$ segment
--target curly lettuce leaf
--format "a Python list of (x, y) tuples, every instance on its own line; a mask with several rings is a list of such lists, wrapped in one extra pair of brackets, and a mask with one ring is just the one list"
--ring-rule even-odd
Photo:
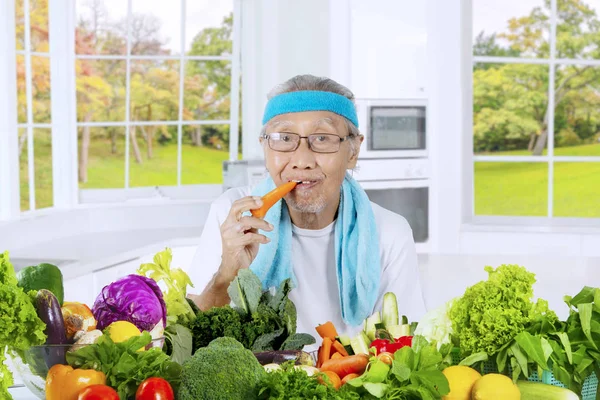
[(456, 335), (459, 340), (461, 351), (466, 355), (480, 352), (484, 352), (490, 355), (496, 354), (505, 345), (543, 316), (552, 321), (558, 320), (555, 314), (548, 309), (547, 302), (539, 301), (535, 305), (532, 301), (535, 275), (519, 265), (501, 265), (495, 270), (491, 267), (484, 268), (489, 274), (488, 280), (480, 282), (468, 288), (462, 297), (453, 304), (449, 314)]
[(170, 248), (165, 249), (154, 256), (153, 263), (145, 263), (140, 266), (137, 271), (138, 274), (154, 280), (161, 287), (167, 310), (167, 325), (176, 324), (187, 326), (194, 320), (196, 315), (186, 298), (187, 286), (194, 287), (187, 273), (178, 268), (171, 268), (172, 256), (172, 252)]
[(34, 292), (26, 293), (18, 286), (15, 271), (9, 259), (8, 252), (0, 253), (0, 398), (11, 398), (7, 391), (13, 380), (12, 374), (4, 364), (5, 359), (4, 352), (19, 354), (31, 346), (43, 344), (46, 340), (45, 325), (38, 316), (32, 298)]

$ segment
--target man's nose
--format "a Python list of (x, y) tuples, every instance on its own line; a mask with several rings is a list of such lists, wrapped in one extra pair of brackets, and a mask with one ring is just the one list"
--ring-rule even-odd
[[(310, 149), (307, 137), (302, 137), (299, 144), (298, 148), (294, 152), (292, 156), (292, 167), (300, 169), (310, 169), (315, 168), (316, 164), (315, 153)], [(301, 140), (305, 138), (307, 140)]]

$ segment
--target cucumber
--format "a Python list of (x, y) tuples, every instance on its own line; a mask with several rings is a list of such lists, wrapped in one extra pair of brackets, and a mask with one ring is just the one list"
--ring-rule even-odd
[(340, 335), (335, 339), (338, 340), (343, 346), (347, 346), (350, 345), (351, 340), (349, 336), (345, 335)]
[(572, 391), (561, 387), (546, 384), (539, 382), (533, 382), (518, 380), (517, 385), (521, 394), (521, 400), (579, 400), (579, 396)]
[(387, 330), (390, 334), (390, 335), (396, 339), (406, 336), (412, 336), (411, 329), (411, 325), (405, 324), (401, 325), (396, 325), (388, 327)]
[(357, 336), (351, 339), (351, 346), (353, 351), (355, 355), (362, 354), (369, 355), (370, 342), (368, 338), (364, 332), (360, 332)]
[(386, 329), (390, 326), (399, 325), (399, 320), (398, 307), (396, 295), (392, 292), (386, 292), (383, 298), (382, 313), (382, 317), (383, 323)]
[[(68, 344), (63, 316), (59, 302), (56, 296), (50, 291), (46, 289), (41, 289), (36, 293), (35, 304), (38, 316), (46, 325), (45, 333), (47, 336), (46, 345), (63, 345)], [(50, 347), (46, 349), (46, 363), (49, 369), (56, 364), (66, 364), (66, 346), (59, 346), (55, 347)]]
[(372, 341), (375, 339), (375, 335), (376, 327), (375, 325), (382, 322), (380, 313), (379, 312), (375, 312), (365, 320), (365, 329), (364, 331), (367, 337)]

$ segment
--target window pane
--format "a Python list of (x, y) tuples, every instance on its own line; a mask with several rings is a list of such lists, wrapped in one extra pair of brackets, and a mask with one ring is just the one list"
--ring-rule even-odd
[(166, 185), (177, 185), (177, 126), (155, 125), (157, 126), (130, 126), (130, 187)]
[(33, 121), (37, 123), (47, 123), (51, 121), (51, 108), (50, 67), (50, 59), (46, 57), (32, 56), (31, 58), (32, 70), (32, 85), (33, 117)]
[(600, 218), (600, 163), (579, 163), (558, 162), (554, 164), (554, 206), (553, 215), (559, 217), (583, 217)]
[(125, 127), (81, 127), (78, 129), (79, 141), (79, 163), (78, 167), (79, 187), (82, 189), (97, 188), (125, 188)]
[(31, 50), (35, 52), (48, 52), (49, 48), (48, 35), (49, 37), (48, 14), (48, 0), (29, 0), (30, 8), (31, 48)]
[(126, 60), (84, 60), (80, 59), (76, 61), (77, 87), (77, 107), (78, 121), (94, 122), (111, 121), (125, 121), (125, 110)]
[(490, 64), (480, 63), (474, 66), (473, 77), (473, 133), (474, 153), (479, 154), (508, 155), (541, 155), (545, 151), (547, 140), (547, 133), (545, 117), (548, 101), (548, 75), (549, 67), (545, 65), (519, 64)]
[(555, 135), (555, 155), (584, 156), (600, 156), (600, 90), (600, 67), (577, 65), (559, 65), (556, 72), (556, 88)]
[(579, 1), (567, 0), (557, 0), (558, 9), (557, 32), (557, 54), (558, 58), (578, 59), (600, 59), (600, 42), (598, 38), (600, 34), (600, 0), (583, 0)]
[(179, 61), (166, 60), (162, 61), (147, 60), (131, 62), (131, 120), (148, 121), (155, 121), (178, 120), (179, 94)]
[(29, 174), (28, 167), (27, 130), (24, 128), (18, 128), (18, 135), (19, 169), (20, 200), (20, 207), (21, 211), (26, 211), (30, 210), (29, 193)]
[(231, 73), (231, 62), (227, 61), (188, 61), (186, 65), (186, 76), (184, 84), (184, 119), (189, 120), (229, 120), (230, 116), (230, 95)]
[(127, 26), (127, 1), (117, 0), (76, 0), (76, 16), (77, 20), (76, 35), (76, 54), (116, 54), (121, 55), (126, 54)]
[(17, 76), (17, 105), (18, 123), (27, 123), (27, 112), (26, 89), (26, 83), (25, 77), (26, 73), (25, 64), (25, 57), (22, 55), (16, 55), (16, 59), (17, 65), (16, 64)]
[(34, 158), (36, 209), (52, 207), (53, 203), (52, 148), (51, 129), (34, 129)]
[(475, 55), (509, 57), (537, 57), (546, 58), (549, 54), (549, 47), (550, 25), (549, 21), (550, 9), (550, 1), (538, 0), (507, 0), (501, 1), (473, 0), (473, 51)]
[(181, 54), (181, 2), (178, 0), (171, 1), (155, 0), (133, 0), (132, 5), (131, 38), (131, 54), (140, 55), (150, 55)]
[(220, 1), (216, 2), (212, 0), (188, 0), (186, 6), (186, 52), (190, 55), (229, 55), (232, 51), (233, 2), (230, 0)]
[(23, 0), (15, 0), (15, 18), (16, 40), (16, 50), (24, 50), (24, 9)]
[(195, 184), (222, 183), (223, 179), (222, 174), (222, 169), (223, 161), (227, 160), (229, 155), (228, 151), (229, 145), (229, 124), (223, 124), (221, 125), (191, 125), (182, 127), (182, 184)]
[(495, 162), (476, 162), (474, 171), (475, 189), (475, 215), (529, 216), (547, 216), (548, 183), (548, 167), (546, 163)]

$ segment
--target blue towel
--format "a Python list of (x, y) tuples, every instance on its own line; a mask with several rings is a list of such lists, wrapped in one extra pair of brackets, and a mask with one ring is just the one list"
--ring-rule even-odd
[[(360, 325), (364, 319), (370, 315), (376, 302), (380, 285), (380, 264), (378, 235), (373, 212), (367, 194), (350, 175), (347, 173), (342, 185), (340, 204), (335, 229), (335, 244), (336, 268), (342, 318), (347, 324), (355, 326)], [(250, 268), (261, 280), (264, 288), (277, 287), (283, 280), (291, 278), (293, 285), (297, 285), (291, 258), (292, 224), (287, 208), (282, 206), (284, 202), (280, 201), (267, 212), (265, 219), (273, 225), (274, 229), (270, 232), (261, 232), (271, 239), (270, 243), (261, 245), (258, 253)], [(273, 180), (269, 177), (259, 183), (252, 192), (252, 196), (262, 196), (276, 187)]]

